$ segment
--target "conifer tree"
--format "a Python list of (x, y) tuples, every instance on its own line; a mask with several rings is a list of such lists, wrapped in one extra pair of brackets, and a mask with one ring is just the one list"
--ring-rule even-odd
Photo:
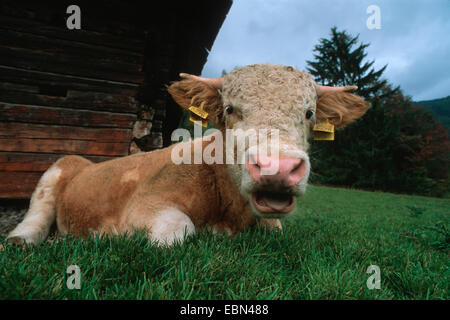
[(324, 38), (320, 39), (320, 44), (316, 45), (314, 49), (314, 61), (307, 61), (308, 66), (307, 69), (313, 76), (319, 84), (325, 85), (336, 86), (357, 85), (359, 95), (367, 99), (379, 98), (384, 97), (384, 94), (394, 94), (399, 88), (393, 89), (393, 92), (386, 92), (381, 96), (381, 89), (387, 85), (387, 81), (380, 78), (388, 65), (386, 65), (377, 71), (373, 67), (374, 61), (365, 61), (367, 54), (365, 50), (370, 44), (358, 43), (359, 36), (352, 37), (345, 30), (340, 32), (334, 26), (331, 30), (331, 35), (330, 39)]
[(335, 26), (331, 31), (330, 39), (320, 39), (320, 43), (315, 48), (314, 61), (308, 61), (308, 70), (319, 84), (335, 86), (344, 85), (358, 85), (357, 94), (365, 98), (372, 106), (362, 118), (335, 134), (335, 141), (314, 141), (311, 148), (312, 171), (311, 178), (312, 183), (318, 183), (397, 192), (418, 193), (430, 195), (443, 195), (448, 187), (448, 156), (449, 152), (448, 137), (444, 137), (443, 129), (431, 130), (439, 127), (439, 123), (426, 112), (413, 108), (410, 99), (403, 95), (399, 87), (394, 88), (385, 80), (381, 78), (387, 66), (375, 71), (373, 67), (374, 61), (366, 62), (368, 44), (358, 44), (358, 36), (352, 37), (344, 31), (339, 32)]

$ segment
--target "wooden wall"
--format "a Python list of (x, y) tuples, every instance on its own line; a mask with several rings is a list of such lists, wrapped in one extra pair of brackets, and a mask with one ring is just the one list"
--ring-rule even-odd
[(182, 113), (167, 96), (165, 85), (176, 79), (178, 72), (200, 73), (215, 37), (231, 5), (230, 1), (169, 2), (160, 7), (155, 6), (150, 11), (136, 3), (118, 0), (76, 1), (82, 12), (82, 30), (67, 30), (66, 25), (66, 9), (73, 1), (51, 1), (3, 0), (0, 4), (0, 198), (29, 198), (40, 176), (53, 162), (62, 156), (72, 154), (82, 155), (94, 161), (102, 161), (126, 155), (130, 152), (148, 151), (170, 143), (170, 133), (177, 125)]

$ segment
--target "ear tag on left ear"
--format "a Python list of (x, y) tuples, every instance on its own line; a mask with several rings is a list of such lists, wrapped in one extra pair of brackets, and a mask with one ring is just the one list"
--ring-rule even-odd
[(204, 102), (203, 102), (200, 107), (192, 106), (191, 106), (187, 109), (190, 111), (190, 115), (189, 119), (190, 121), (195, 123), (198, 121), (200, 121), (202, 126), (205, 127), (207, 127), (207, 118), (208, 114), (207, 112), (203, 110)]
[(330, 123), (329, 122), (327, 118), (325, 121), (319, 122), (314, 125), (313, 130), (314, 140), (326, 140), (330, 141), (334, 140), (334, 125)]

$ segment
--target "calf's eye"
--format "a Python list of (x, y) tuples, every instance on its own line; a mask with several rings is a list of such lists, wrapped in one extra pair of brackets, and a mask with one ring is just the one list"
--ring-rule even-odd
[(225, 107), (225, 110), (227, 114), (232, 114), (234, 110), (232, 106), (229, 105)]
[(315, 113), (311, 110), (307, 110), (305, 115), (306, 119), (310, 119), (313, 115)]

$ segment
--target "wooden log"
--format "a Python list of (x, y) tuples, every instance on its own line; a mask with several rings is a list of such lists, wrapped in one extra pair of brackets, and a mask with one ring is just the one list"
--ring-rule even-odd
[[(40, 172), (42, 173), (50, 167), (54, 163), (59, 159), (67, 155), (56, 154), (34, 153), (6, 152), (2, 151), (4, 152), (0, 152), (0, 172), (4, 171), (25, 172)], [(111, 160), (117, 158), (116, 156), (95, 156), (81, 155), (85, 158), (96, 163)]]
[(9, 122), (0, 122), (0, 138), (6, 139), (11, 138), (40, 139), (52, 139), (75, 140), (83, 140), (101, 142), (111, 142), (126, 143), (132, 140), (132, 130), (128, 129), (114, 128), (94, 128), (78, 127), (54, 125), (45, 125), (25, 123)]
[(125, 82), (119, 82), (97, 79), (74, 76), (37, 71), (33, 70), (28, 70), (1, 65), (0, 61), (0, 82), (9, 82), (15, 84), (21, 84), (36, 87), (37, 92), (39, 87), (46, 86), (58, 86), (66, 88), (69, 90), (101, 92), (136, 97), (139, 85)]
[(94, 155), (120, 156), (127, 155), (132, 131), (128, 129), (121, 129), (101, 128), (97, 129), (80, 127), (54, 126), (40, 125), (24, 123), (12, 123), (0, 123), (0, 151), (33, 152), (39, 152), (65, 154)]
[[(6, 198), (15, 199), (22, 198), (30, 198), (39, 180), (44, 172), (57, 160), (62, 157), (62, 155), (50, 154), (26, 153), (20, 153), (0, 152), (0, 198)], [(85, 156), (84, 157), (94, 162), (100, 162), (110, 160), (117, 157)]]
[(92, 57), (87, 50), (82, 50), (67, 52), (64, 48), (58, 49), (58, 48), (47, 50), (44, 45), (41, 49), (38, 45), (30, 47), (25, 42), (22, 47), (14, 43), (10, 44), (0, 38), (0, 55), (9, 60), (3, 60), (5, 65), (14, 61), (13, 57), (18, 61), (27, 60), (33, 65), (37, 63), (45, 63), (50, 66), (52, 62), (55, 68), (66, 62), (71, 61), (71, 65), (66, 66), (67, 71), (77, 68), (84, 70), (92, 67), (105, 72), (112, 71), (115, 73), (134, 74), (138, 74), (142, 72), (142, 63), (132, 63), (120, 61), (113, 55), (100, 55)]
[[(37, 85), (31, 85), (12, 83), (11, 83), (3, 81), (1, 82), (0, 83), (0, 90), (4, 91), (8, 91), (10, 90), (23, 92), (30, 93), (38, 94), (40, 89)], [(0, 93), (0, 97), (3, 97), (3, 93), (4, 92)]]
[[(117, 1), (104, 1), (78, 0), (77, 5), (82, 9), (82, 30), (87, 30), (101, 33), (105, 32), (117, 36), (122, 36), (133, 39), (139, 39), (144, 32), (142, 26), (138, 22), (150, 18), (148, 14), (155, 10), (150, 11), (138, 5), (131, 5), (127, 2)], [(3, 0), (1, 1), (6, 4), (0, 8), (0, 13), (9, 16), (54, 26), (67, 30), (65, 22), (67, 18), (66, 9), (73, 2), (65, 0), (55, 2), (52, 0), (41, 0), (38, 4), (36, 1), (24, 0), (19, 1)], [(157, 13), (153, 13), (159, 16), (167, 10), (159, 11), (160, 5), (158, 5)]]
[(0, 103), (0, 121), (9, 122), (20, 122), (46, 124), (63, 125), (89, 127), (129, 128), (132, 128), (137, 116), (132, 114), (104, 112), (85, 110), (78, 110), (50, 107), (23, 105), (19, 105), (4, 103)]
[[(117, 113), (137, 113), (138, 109), (137, 102), (134, 97), (119, 95), (108, 93), (103, 93), (84, 91), (65, 90), (65, 88), (56, 86), (50, 87), (45, 87), (37, 88), (38, 93), (31, 92), (36, 87), (26, 86), (21, 86), (14, 88), (14, 84), (10, 83), (0, 83), (0, 102), (4, 102), (14, 104), (20, 104), (44, 106), (102, 111), (107, 111)], [(59, 89), (64, 96), (57, 96), (45, 94), (40, 94), (39, 91), (43, 91), (50, 94), (58, 94)], [(3, 89), (4, 87), (18, 89), (17, 90)]]
[(97, 44), (88, 44), (81, 42), (70, 41), (42, 35), (39, 35), (27, 32), (10, 30), (9, 31), (5, 25), (0, 25), (0, 45), (2, 46), (14, 48), (26, 48), (32, 50), (37, 50), (57, 54), (65, 54), (73, 56), (82, 56), (86, 58), (99, 60), (114, 61), (118, 63), (124, 63), (136, 65), (138, 67), (142, 66), (143, 62), (143, 52), (137, 53), (121, 49), (110, 48), (102, 46), (101, 43)]
[(28, 152), (49, 153), (66, 154), (91, 155), (122, 156), (128, 154), (129, 142), (124, 143), (114, 142), (100, 142), (85, 140), (72, 140), (31, 138), (33, 139), (21, 138), (0, 138), (0, 151), (21, 152)]
[(108, 80), (112, 80), (124, 82), (138, 83), (142, 83), (145, 77), (139, 66), (129, 64), (119, 63), (112, 61), (96, 59), (89, 59), (82, 56), (71, 56), (64, 54), (55, 54), (42, 51), (19, 48), (4, 47), (0, 46), (0, 61), (9, 66), (19, 68), (79, 76), (83, 76)]
[(141, 29), (140, 34), (133, 37), (129, 35), (123, 34), (121, 36), (114, 35), (109, 32), (98, 32), (85, 28), (80, 30), (72, 31), (68, 30), (65, 25), (61, 25), (61, 27), (49, 26), (48, 24), (32, 20), (32, 19), (23, 18), (23, 8), (22, 12), (18, 13), (18, 17), (14, 17), (10, 15), (5, 15), (5, 13), (0, 11), (0, 19), (4, 28), (18, 32), (27, 32), (33, 34), (42, 35), (47, 37), (79, 42), (89, 44), (100, 45), (105, 47), (121, 49), (141, 54), (143, 52), (145, 45), (144, 31)]
[(43, 172), (22, 172), (6, 171), (4, 172), (0, 171), (0, 198), (30, 198)]

